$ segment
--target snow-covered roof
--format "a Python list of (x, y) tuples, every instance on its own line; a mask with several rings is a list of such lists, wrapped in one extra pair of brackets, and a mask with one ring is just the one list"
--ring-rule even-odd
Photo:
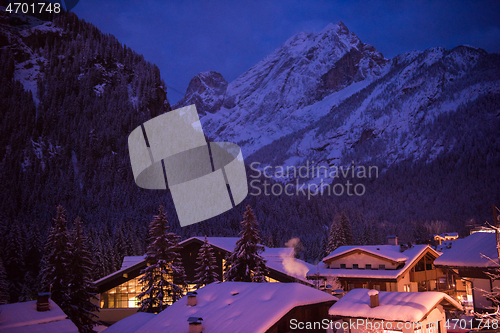
[(329, 311), (330, 315), (343, 317), (379, 319), (391, 321), (417, 322), (422, 321), (429, 312), (435, 307), (442, 302), (458, 309), (462, 311), (462, 306), (450, 296), (441, 292), (379, 292), (379, 306), (372, 308), (370, 306), (370, 301), (369, 290), (365, 289), (353, 289), (332, 306)]
[(147, 323), (147, 322), (156, 317), (156, 314), (150, 313), (139, 312), (117, 322), (106, 329), (106, 333), (126, 333), (131, 332), (129, 333), (135, 332), (141, 327)]
[[(298, 283), (254, 283), (232, 282), (216, 282), (197, 290), (197, 306), (187, 306), (187, 297), (182, 298), (147, 322), (136, 332), (188, 332), (188, 317), (202, 317), (203, 333), (238, 332), (264, 332), (280, 319), (294, 307), (336, 300), (338, 299), (326, 293)], [(131, 331), (121, 331), (126, 333)]]
[(449, 233), (444, 233), (437, 235), (434, 236), (434, 239), (437, 240), (442, 240), (457, 239), (459, 237), (457, 232), (453, 232)]
[[(143, 260), (138, 260), (133, 264), (130, 262), (122, 264), (122, 268), (121, 269), (101, 278), (93, 282), (95, 286), (97, 286), (109, 280), (120, 276), (134, 269), (135, 266), (145, 265), (146, 264), (145, 260), (145, 255), (143, 258), (144, 258)], [(126, 257), (125, 256), (124, 261)]]
[[(225, 250), (229, 252), (233, 252), (235, 248), (237, 241), (241, 238), (235, 237), (207, 237), (208, 243), (215, 247)], [(265, 251), (261, 254), (266, 258), (271, 257), (281, 257), (285, 255), (288, 256), (294, 255), (293, 254), (294, 249), (290, 247), (280, 248), (271, 248), (264, 246)], [(180, 246), (195, 239), (204, 242), (204, 237), (192, 237), (179, 243)]]
[[(278, 248), (271, 248), (264, 246), (264, 250), (261, 254), (266, 261), (266, 266), (271, 269), (273, 269), (287, 275), (306, 281), (306, 275), (309, 269), (310, 269), (309, 264), (301, 260), (294, 258), (294, 250), (292, 247)], [(207, 237), (208, 242), (213, 246), (220, 248), (229, 252), (233, 252), (239, 237)], [(204, 237), (192, 237), (180, 243), (181, 247), (185, 243), (194, 239), (204, 241)]]
[[(396, 279), (410, 268), (423, 254), (427, 249), (437, 257), (441, 255), (428, 245), (415, 245), (401, 253), (399, 251), (400, 246), (383, 245), (381, 246), (369, 246), (377, 248), (378, 247), (382, 249), (384, 246), (391, 247), (397, 247), (399, 254), (406, 257), (404, 266), (400, 269), (344, 269), (328, 268), (326, 264), (319, 264), (317, 269), (316, 266), (306, 274), (309, 278), (319, 273), (320, 276), (345, 277), (352, 278), (377, 279)], [(359, 247), (351, 246), (355, 249)], [(367, 246), (360, 246), (363, 248)]]
[(436, 246), (436, 251), (441, 252), (447, 251), (448, 250), (452, 248), (454, 241), (448, 240), (449, 241), (444, 241), (439, 245)]
[[(213, 246), (220, 248), (229, 252), (233, 252), (236, 244), (239, 238), (237, 237), (207, 237), (208, 242)], [(191, 241), (194, 239), (200, 240), (200, 241), (204, 242), (204, 237), (192, 237), (190, 238), (185, 240), (179, 243), (181, 246), (186, 243)]]
[(382, 258), (397, 262), (404, 262), (408, 260), (408, 256), (403, 252), (400, 251), (401, 247), (398, 245), (366, 245), (362, 246), (341, 246), (339, 247), (323, 259), (323, 263), (334, 258), (345, 255), (351, 252), (359, 251), (375, 255)]
[(272, 260), (272, 257), (289, 257), (294, 255), (294, 250), (292, 247), (278, 248), (273, 248), (265, 247), (265, 251), (261, 254), (267, 259)]
[[(496, 246), (496, 235), (493, 233), (489, 233), (477, 232), (465, 238), (456, 240), (451, 248), (446, 250), (439, 258), (434, 261), (434, 265), (456, 267), (477, 267), (486, 268), (498, 266), (498, 254)], [(483, 257), (483, 255), (489, 257), (487, 258)]]
[(122, 263), (121, 270), (123, 270), (133, 266), (145, 260), (146, 256), (144, 255), (142, 256), (125, 256)]
[(36, 310), (36, 301), (24, 302), (0, 305), (0, 331), (3, 332), (21, 333), (36, 332), (67, 333), (72, 332), (77, 333), (78, 330), (71, 320), (67, 319), (66, 315), (53, 301), (49, 299), (50, 307), (50, 311), (40, 312)]
[(302, 260), (294, 258), (294, 248), (266, 248), (265, 253), (264, 251), (263, 256), (266, 261), (266, 266), (269, 268), (287, 275), (294, 277), (303, 281), (308, 282), (306, 278), (307, 273), (312, 269), (315, 269), (316, 266), (310, 264)]
[[(264, 246), (264, 252), (261, 254), (267, 262), (267, 267), (293, 277), (306, 281), (306, 274), (311, 265), (301, 260), (294, 258), (294, 249), (290, 247), (280, 248), (269, 248)], [(128, 272), (136, 266), (144, 264), (146, 256), (126, 256), (123, 261), (121, 269), (106, 276), (93, 282), (96, 286), (108, 280)], [(229, 252), (233, 252), (239, 237), (207, 237), (208, 242), (214, 247)], [(195, 241), (204, 242), (205, 237), (192, 237), (179, 243), (180, 246), (183, 246), (189, 242)]]

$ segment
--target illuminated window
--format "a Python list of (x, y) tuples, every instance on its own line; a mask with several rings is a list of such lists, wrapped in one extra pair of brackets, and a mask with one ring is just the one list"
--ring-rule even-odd
[[(141, 289), (143, 284), (139, 283), (139, 279), (143, 276), (141, 275), (122, 284), (105, 292), (101, 293), (101, 309), (126, 308), (139, 308), (139, 301), (137, 297), (141, 292)], [(170, 305), (172, 302), (171, 296), (165, 295), (164, 302)], [(168, 280), (172, 282), (171, 276)]]
[(281, 282), (277, 280), (268, 276), (265, 276), (265, 280), (268, 282), (274, 282), (272, 283)]
[(222, 268), (223, 272), (222, 281), (225, 281), (225, 275), (227, 270), (226, 267), (226, 260), (224, 259), (222, 259)]
[(139, 276), (124, 283), (101, 294), (101, 308), (105, 309), (108, 308), (138, 308), (139, 306), (136, 296), (140, 294), (141, 290), (141, 285), (139, 282)]

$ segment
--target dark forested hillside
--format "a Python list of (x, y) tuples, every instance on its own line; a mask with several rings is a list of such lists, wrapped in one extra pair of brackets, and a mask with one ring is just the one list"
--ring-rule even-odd
[[(166, 95), (166, 90), (158, 69), (128, 47), (122, 45), (112, 36), (103, 34), (94, 26), (79, 19), (73, 14), (62, 15), (50, 23), (26, 16), (8, 19), (3, 10), (0, 17), (0, 126), (1, 130), (0, 155), (1, 167), (0, 180), (4, 186), (0, 196), (0, 207), (2, 245), (13, 241), (21, 260), (25, 257), (26, 267), (20, 267), (19, 277), (23, 278), (29, 265), (33, 266), (32, 276), (36, 277), (43, 244), (57, 206), (61, 204), (69, 211), (70, 222), (79, 214), (84, 221), (95, 251), (97, 261), (103, 263), (96, 271), (97, 277), (117, 268), (121, 260), (112, 256), (143, 252), (144, 231), (136, 221), (154, 211), (164, 194), (140, 191), (134, 184), (128, 159), (127, 138), (130, 131), (148, 119), (170, 109)], [(2, 252), (9, 275), (12, 258), (8, 257), (9, 245)], [(36, 257), (29, 252), (36, 237)], [(127, 245), (114, 252), (116, 242), (123, 242)]]

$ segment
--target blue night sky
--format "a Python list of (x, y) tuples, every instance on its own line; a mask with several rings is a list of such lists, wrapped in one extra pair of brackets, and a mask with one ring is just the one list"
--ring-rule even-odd
[(290, 37), (301, 31), (319, 31), (329, 23), (341, 21), (364, 42), (373, 45), (389, 59), (400, 53), (440, 46), (448, 49), (464, 43), (482, 48), (489, 52), (500, 53), (500, 1), (290, 1), (171, 1), (81, 0), (73, 10), (79, 17), (96, 25), (101, 31), (115, 35), (119, 41), (130, 47), (158, 66), (168, 87), (168, 99), (173, 103), (181, 98), (191, 78), (199, 72), (213, 70), (219, 72), (230, 82), (274, 50)]

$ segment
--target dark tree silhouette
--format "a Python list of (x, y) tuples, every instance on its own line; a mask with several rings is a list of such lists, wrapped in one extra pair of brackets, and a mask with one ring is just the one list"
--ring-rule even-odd
[(94, 265), (92, 261), (87, 238), (84, 234), (81, 220), (78, 216), (75, 221), (75, 225), (71, 235), (71, 243), (72, 259), (68, 269), (69, 277), (68, 295), (69, 297), (69, 305), (67, 314), (82, 333), (90, 332), (94, 332), (93, 328), (97, 323), (93, 318), (98, 317), (93, 312), (98, 311), (98, 307), (90, 300), (96, 299), (95, 293), (92, 292), (92, 282), (91, 278)]
[(139, 281), (143, 285), (142, 291), (138, 297), (140, 300), (140, 311), (147, 312), (160, 312), (170, 304), (176, 301), (182, 296), (185, 283), (185, 275), (184, 271), (178, 250), (178, 242), (179, 238), (176, 234), (168, 232), (169, 227), (164, 207), (160, 205), (158, 214), (153, 219), (150, 225), (149, 234), (149, 244), (146, 255), (146, 261), (148, 265), (141, 273), (144, 274)]
[(69, 268), (71, 265), (72, 255), (70, 251), (70, 239), (66, 224), (66, 213), (63, 207), (59, 205), (57, 208), (57, 214), (49, 233), (45, 247), (46, 254), (44, 261), (45, 266), (42, 271), (42, 283), (46, 291), (50, 290), (52, 299), (66, 312), (68, 308), (69, 304), (68, 286), (70, 282)]
[(217, 266), (215, 257), (214, 257), (211, 245), (209, 244), (206, 236), (203, 244), (200, 248), (197, 259), (197, 263), (198, 267), (194, 270), (198, 273), (196, 273), (196, 288), (199, 288), (205, 285), (207, 285), (213, 282), (218, 281), (218, 273), (216, 272)]
[(264, 251), (264, 246), (260, 244), (261, 240), (257, 227), (258, 225), (254, 214), (249, 204), (243, 216), (244, 219), (241, 223), (240, 239), (237, 242), (234, 251), (226, 260), (226, 270), (225, 279), (229, 281), (252, 282), (264, 282), (268, 271), (263, 258), (260, 254)]

